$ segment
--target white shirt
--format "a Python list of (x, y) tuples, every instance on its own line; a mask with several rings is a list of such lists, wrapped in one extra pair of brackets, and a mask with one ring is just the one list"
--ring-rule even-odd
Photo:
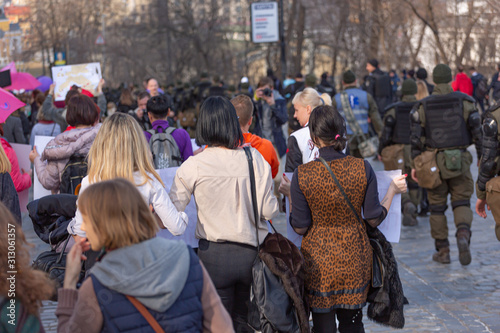
[[(181, 235), (186, 229), (188, 222), (188, 217), (186, 213), (177, 211), (164, 187), (162, 185), (153, 175), (149, 174), (152, 180), (150, 180), (137, 188), (144, 200), (148, 205), (152, 205), (156, 213), (160, 218), (166, 228), (174, 235)], [(86, 237), (86, 233), (81, 230), (82, 218), (81, 212), (77, 209), (75, 216), (68, 226), (67, 230), (71, 234)], [(89, 183), (88, 176), (82, 179), (80, 194), (90, 185)], [(143, 178), (139, 172), (135, 172), (134, 177), (135, 183), (143, 183)]]

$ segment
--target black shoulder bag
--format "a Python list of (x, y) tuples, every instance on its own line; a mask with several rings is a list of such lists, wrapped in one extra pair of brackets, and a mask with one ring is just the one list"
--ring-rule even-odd
[(372, 320), (380, 324), (396, 328), (403, 328), (405, 321), (403, 308), (404, 304), (408, 304), (407, 300), (404, 296), (402, 285), (399, 276), (396, 260), (393, 253), (391, 244), (387, 241), (385, 237), (379, 230), (360, 218), (346, 194), (330, 167), (322, 157), (318, 158), (326, 167), (349, 206), (354, 213), (358, 221), (365, 224), (367, 233), (373, 252), (373, 257), (372, 280), (369, 288), (367, 300), (370, 303), (367, 311), (367, 316)]
[[(256, 231), (257, 245), (257, 255), (252, 268), (252, 279), (250, 301), (248, 311), (248, 324), (255, 330), (264, 333), (276, 333), (280, 332), (301, 333), (309, 332), (308, 322), (304, 325), (301, 320), (299, 326), (299, 318), (294, 300), (292, 300), (292, 296), (287, 293), (283, 284), (283, 280), (278, 277), (267, 263), (261, 258), (269, 254), (265, 249), (268, 242), (272, 243), (276, 246), (276, 237), (281, 247), (283, 242), (289, 241), (277, 232), (273, 225), (274, 234), (268, 234), (261, 247), (259, 240), (258, 229), (258, 224), (260, 220), (258, 210), (256, 193), (255, 178), (252, 155), (249, 147), (244, 147), (248, 162), (250, 175), (252, 199)], [(306, 325), (308, 328), (301, 329)]]
[[(372, 275), (371, 288), (380, 288), (383, 286), (384, 278), (384, 268), (381, 258), (376, 254), (382, 252), (382, 247), (377, 239), (371, 238), (368, 234), (373, 251), (373, 258)], [(355, 215), (357, 220), (361, 223), (366, 225), (367, 230), (371, 227), (367, 222), (361, 219), (342, 187), (332, 170), (326, 161), (321, 157), (318, 158), (325, 166), (328, 170), (330, 174), (340, 191), (344, 197), (348, 205), (351, 209)]]

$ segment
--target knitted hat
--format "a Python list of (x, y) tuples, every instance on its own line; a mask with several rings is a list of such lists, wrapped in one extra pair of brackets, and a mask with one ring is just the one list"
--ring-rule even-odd
[(427, 71), (423, 68), (419, 68), (416, 73), (416, 77), (419, 79), (424, 80), (428, 77), (428, 75)]
[(403, 82), (402, 87), (402, 94), (403, 96), (414, 95), (417, 93), (417, 86), (416, 82), (412, 79), (407, 79)]
[(444, 64), (439, 64), (434, 68), (433, 73), (433, 80), (435, 84), (446, 83), (448, 83), (452, 81), (452, 75), (450, 67)]
[(373, 59), (368, 60), (368, 63), (372, 65), (372, 66), (377, 68), (379, 65), (379, 63), (377, 59), (373, 58)]
[(343, 75), (343, 82), (347, 84), (349, 84), (355, 82), (356, 78), (355, 74), (350, 70), (347, 70)]
[(306, 74), (305, 82), (306, 86), (313, 87), (315, 87), (317, 83), (317, 79), (315, 75), (312, 73), (307, 75)]

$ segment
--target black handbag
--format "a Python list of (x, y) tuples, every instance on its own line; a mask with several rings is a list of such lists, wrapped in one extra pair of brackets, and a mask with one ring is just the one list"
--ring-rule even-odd
[[(284, 287), (282, 282), (269, 268), (266, 264), (259, 256), (261, 248), (258, 233), (258, 223), (260, 219), (258, 213), (255, 182), (255, 177), (253, 165), (253, 159), (249, 147), (244, 147), (247, 157), (249, 166), (253, 208), (254, 212), (257, 242), (257, 255), (252, 268), (252, 279), (250, 301), (248, 311), (248, 324), (255, 330), (264, 333), (276, 333), (281, 332), (300, 333), (301, 330), (293, 302)], [(271, 225), (275, 233), (277, 233), (273, 226)]]
[[(43, 252), (33, 261), (32, 266), (35, 269), (43, 271), (47, 273), (51, 279), (55, 281), (57, 289), (62, 288), (63, 284), (66, 267), (66, 260), (67, 254), (65, 250), (71, 236), (68, 237), (64, 243), (61, 253), (54, 250)], [(84, 279), (85, 275), (85, 272), (83, 268), (83, 262), (82, 264), (82, 268), (80, 272), (80, 277), (78, 281), (77, 286), (78, 287)], [(57, 301), (57, 294), (56, 292), (52, 300)]]
[[(377, 238), (371, 238), (367, 231), (373, 254), (372, 271), (372, 279), (369, 292), (367, 293), (370, 295), (376, 291), (372, 289), (378, 289), (383, 287), (384, 279), (384, 266), (382, 261), (378, 254), (379, 253), (383, 253), (381, 244), (379, 242)], [(347, 202), (349, 206), (354, 213), (357, 219), (360, 223), (365, 224), (367, 229), (372, 228), (366, 221), (361, 219), (352, 204), (342, 187), (332, 170), (328, 164), (322, 157), (317, 158), (325, 165), (334, 181)]]

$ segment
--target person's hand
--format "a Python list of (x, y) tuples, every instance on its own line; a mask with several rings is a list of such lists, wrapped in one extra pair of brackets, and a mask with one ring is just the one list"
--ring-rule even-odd
[(98, 84), (97, 89), (97, 93), (100, 94), (102, 93), (102, 87), (104, 86), (105, 82), (105, 80), (101, 78), (101, 79)]
[(390, 185), (390, 186), (395, 192), (395, 194), (404, 193), (407, 191), (407, 185), (406, 180), (407, 174), (399, 176), (398, 176), (393, 179)]
[(284, 173), (281, 179), (278, 191), (282, 194), (287, 197), (290, 197), (290, 187), (291, 183), (290, 181)]
[(29, 154), (29, 161), (30, 159), (31, 163), (34, 163), (35, 158), (39, 156), (39, 155), (36, 149), (36, 146), (34, 146), (32, 151)]
[(67, 255), (66, 260), (66, 267), (63, 288), (70, 289), (76, 289), (76, 285), (80, 276), (81, 268), (81, 261), (88, 259), (82, 254), (84, 250), (86, 239), (82, 237), (79, 241), (74, 244), (70, 251)]
[(418, 179), (416, 174), (416, 170), (414, 169), (412, 169), (411, 172), (411, 176), (414, 181), (418, 183)]
[(21, 168), (21, 173), (24, 174), (28, 173), (31, 179), (32, 175), (32, 169), (31, 169), (27, 172), (26, 173), (25, 169)]
[(267, 104), (271, 106), (275, 104), (274, 95), (274, 93), (271, 88), (271, 92), (272, 90), (271, 96), (265, 96), (263, 92), (264, 89), (266, 89), (266, 87), (261, 87), (263, 88), (258, 88), (256, 91), (257, 97), (263, 99)]
[(485, 205), (489, 211), (490, 210), (491, 210), (489, 205), (487, 204), (485, 199), (478, 199), (476, 203), (476, 213), (480, 216), (484, 218), (488, 217), (485, 209)]
[(55, 83), (54, 83), (50, 85), (49, 90), (49, 95), (53, 95), (55, 90)]

